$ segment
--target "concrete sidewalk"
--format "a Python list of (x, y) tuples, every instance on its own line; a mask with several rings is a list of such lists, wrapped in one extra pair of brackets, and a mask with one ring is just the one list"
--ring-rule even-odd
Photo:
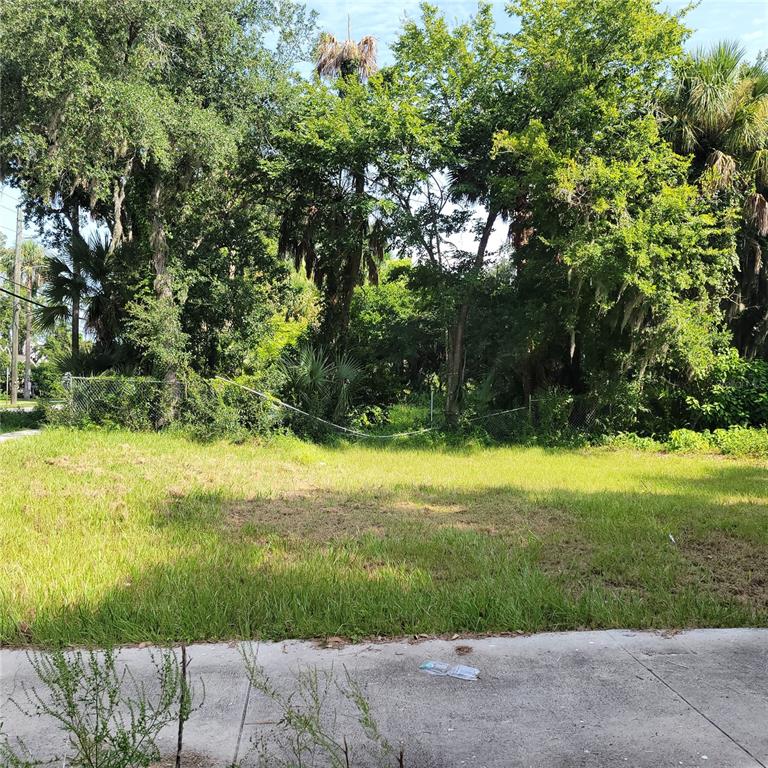
[[(458, 766), (569, 768), (594, 766), (750, 768), (768, 765), (768, 630), (696, 630), (672, 635), (623, 631), (585, 632), (468, 640), (352, 645), (333, 651), (305, 642), (265, 643), (258, 647), (258, 661), (279, 688), (288, 689), (298, 667), (347, 669), (365, 688), (378, 723), (391, 742), (404, 744), (406, 768), (446, 768)], [(192, 677), (203, 679), (206, 690), (205, 703), (185, 727), (185, 751), (198, 755), (204, 765), (256, 764), (250, 743), (274, 723), (274, 713), (247, 681), (239, 648), (234, 645), (203, 645), (190, 647)], [(23, 651), (0, 651), (0, 716), (7, 732), (37, 746), (45, 756), (61, 750), (61, 738), (52, 723), (26, 719), (6, 703), (8, 696), (35, 682)], [(476, 682), (426, 676), (417, 666), (428, 658), (480, 667), (482, 677)], [(126, 649), (121, 656), (139, 679), (148, 675), (148, 649)], [(171, 753), (176, 735), (169, 732), (161, 745)], [(468, 655), (457, 655), (456, 646), (471, 646)]]
[(4, 433), (0, 433), (0, 443), (6, 442), (21, 438), (40, 434), (40, 429), (25, 429)]

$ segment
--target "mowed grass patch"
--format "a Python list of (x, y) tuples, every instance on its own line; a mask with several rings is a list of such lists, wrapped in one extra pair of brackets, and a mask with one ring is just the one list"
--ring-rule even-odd
[(261, 444), (198, 444), (174, 435), (48, 430), (36, 438), (0, 445), (4, 492), (0, 500), (0, 641), (9, 644), (95, 644), (289, 637), (399, 635), (421, 633), (529, 631), (578, 628), (761, 625), (768, 619), (768, 467), (760, 462), (598, 450), (549, 450), (529, 448), (415, 449), (361, 445), (325, 447), (284, 438)]

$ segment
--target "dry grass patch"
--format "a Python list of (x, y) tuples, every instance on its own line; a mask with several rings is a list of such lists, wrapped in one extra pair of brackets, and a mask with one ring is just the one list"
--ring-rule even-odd
[(768, 611), (768, 547), (743, 540), (725, 532), (710, 533), (706, 538), (686, 540), (681, 546), (683, 555), (694, 567), (691, 577), (698, 576), (701, 584), (710, 589), (722, 599), (727, 600), (731, 599), (764, 611)]

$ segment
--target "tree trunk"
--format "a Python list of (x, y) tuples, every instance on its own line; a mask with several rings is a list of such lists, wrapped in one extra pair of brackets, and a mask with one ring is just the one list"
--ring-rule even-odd
[[(163, 187), (161, 179), (157, 179), (154, 183), (150, 195), (150, 207), (152, 212), (150, 242), (155, 273), (154, 286), (155, 296), (158, 302), (173, 303), (173, 294), (171, 277), (168, 267), (168, 250), (163, 207)], [(180, 383), (178, 377), (178, 372), (172, 364), (163, 373), (166, 389), (167, 401), (164, 405), (158, 426), (164, 426), (174, 420), (180, 397)]]
[(150, 204), (152, 215), (150, 243), (155, 274), (154, 287), (155, 295), (158, 300), (172, 300), (172, 290), (168, 266), (168, 252), (166, 232), (162, 208), (162, 197), (163, 191), (162, 182), (158, 180), (152, 186)]
[[(126, 186), (133, 162), (131, 158), (126, 164), (124, 168), (124, 174), (114, 182), (113, 193), (113, 220), (109, 250), (110, 255), (121, 245), (126, 236), (123, 220), (124, 214), (124, 205), (126, 194)], [(130, 233), (129, 231), (127, 239), (130, 240)]]
[(72, 265), (73, 284), (71, 322), (71, 348), (72, 356), (75, 357), (79, 354), (79, 349), (80, 333), (79, 329), (80, 323), (80, 290), (81, 268), (76, 258), (77, 248), (75, 244), (80, 235), (80, 210), (78, 202), (73, 202), (70, 209), (71, 228), (72, 256), (73, 260)]
[[(356, 220), (353, 227), (357, 231), (358, 236), (345, 261), (342, 279), (342, 287), (339, 317), (339, 338), (343, 340), (346, 336), (349, 325), (352, 300), (362, 264), (366, 233), (368, 223), (367, 218), (356, 213)], [(355, 171), (353, 175), (356, 199), (358, 204), (362, 204), (362, 198), (365, 193), (365, 178), (364, 173)]]
[[(447, 356), (446, 397), (445, 410), (446, 420), (451, 425), (455, 424), (458, 416), (461, 393), (463, 388), (466, 326), (469, 313), (469, 302), (465, 300), (460, 304), (454, 324), (448, 335)], [(479, 273), (484, 264), (488, 244), (497, 215), (497, 211), (490, 209), (479, 242), (473, 266), (474, 274)]]
[[(27, 301), (26, 308), (26, 330), (24, 351), (25, 359), (23, 394), (24, 399), (28, 400), (32, 397), (31, 378), (31, 361), (32, 339), (32, 317), (31, 304)], [(34, 267), (30, 266), (27, 278), (27, 296), (31, 299), (34, 282)]]

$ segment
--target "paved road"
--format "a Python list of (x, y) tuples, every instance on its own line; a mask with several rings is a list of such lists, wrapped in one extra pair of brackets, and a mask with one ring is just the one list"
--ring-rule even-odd
[(36, 435), (40, 433), (40, 430), (34, 429), (28, 429), (24, 430), (20, 430), (4, 433), (0, 433), (0, 443), (7, 442), (16, 439), (24, 437)]
[[(622, 766), (657, 768), (669, 767), (750, 768), (768, 765), (768, 630), (700, 630), (671, 635), (617, 631), (550, 634), (513, 638), (353, 645), (331, 651), (303, 641), (259, 645), (258, 660), (280, 689), (290, 688), (296, 669), (308, 666), (340, 673), (345, 666), (365, 687), (378, 723), (392, 742), (403, 741), (407, 768), (444, 768), (465, 766), (559, 768)], [(205, 680), (206, 701), (187, 726), (185, 748), (198, 756), (198, 765), (257, 764), (250, 743), (269, 731), (277, 716), (246, 680), (239, 648), (233, 645), (203, 645), (190, 648), (192, 676)], [(0, 716), (7, 730), (48, 754), (56, 752), (59, 737), (51, 723), (24, 720), (3, 702)], [(0, 703), (32, 677), (23, 652), (0, 651)], [(416, 668), (425, 659), (455, 661), (479, 667), (482, 675), (477, 683), (427, 676)], [(139, 678), (147, 676), (148, 649), (127, 649), (121, 656)], [(340, 704), (339, 730), (354, 736), (354, 721)], [(169, 732), (162, 745), (170, 752), (176, 736)], [(468, 655), (457, 656), (456, 646), (472, 646)]]

